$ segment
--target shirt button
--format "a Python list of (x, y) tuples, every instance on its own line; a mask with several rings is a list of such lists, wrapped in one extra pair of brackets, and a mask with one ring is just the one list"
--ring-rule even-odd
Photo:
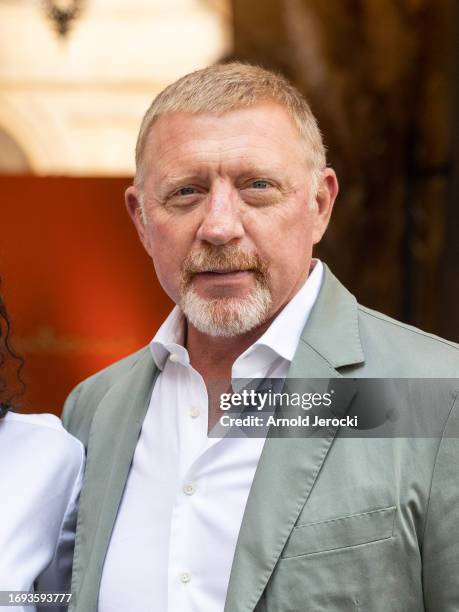
[(179, 362), (180, 358), (178, 354), (172, 353), (171, 353), (169, 357), (170, 361), (175, 363), (178, 362)]
[(192, 418), (196, 418), (200, 415), (200, 411), (198, 407), (194, 406), (190, 409), (190, 415)]
[(182, 571), (181, 573), (180, 571), (179, 577), (182, 583), (189, 583), (191, 580), (191, 572), (189, 571)]
[(196, 485), (193, 483), (187, 483), (183, 488), (183, 492), (187, 495), (192, 495), (195, 493), (196, 489)]

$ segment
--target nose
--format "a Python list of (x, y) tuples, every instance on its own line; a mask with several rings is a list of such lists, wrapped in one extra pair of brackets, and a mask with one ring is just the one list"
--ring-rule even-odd
[(237, 191), (222, 181), (220, 181), (213, 185), (209, 193), (205, 208), (204, 217), (199, 227), (197, 234), (198, 239), (214, 245), (223, 245), (240, 238), (244, 235), (244, 229), (241, 218), (238, 204)]

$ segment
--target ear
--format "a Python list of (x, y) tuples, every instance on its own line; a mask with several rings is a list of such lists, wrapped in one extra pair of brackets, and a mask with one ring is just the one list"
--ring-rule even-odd
[(141, 205), (141, 195), (139, 189), (134, 186), (129, 186), (125, 193), (125, 204), (129, 215), (134, 224), (140, 239), (147, 253), (151, 256), (151, 251), (150, 244)]
[(315, 200), (315, 209), (313, 212), (314, 217), (313, 226), (313, 244), (317, 244), (321, 239), (327, 229), (335, 201), (339, 191), (339, 186), (336, 174), (332, 168), (326, 168), (321, 174), (319, 182), (317, 194)]

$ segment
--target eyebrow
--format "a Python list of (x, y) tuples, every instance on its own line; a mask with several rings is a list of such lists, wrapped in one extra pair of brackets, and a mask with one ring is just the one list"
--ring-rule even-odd
[[(202, 169), (194, 169), (189, 172), (183, 174), (167, 175), (163, 175), (160, 179), (161, 188), (167, 191), (180, 184), (185, 184), (192, 183), (196, 181), (209, 181), (209, 171)], [(243, 177), (258, 177), (269, 178), (270, 176), (282, 182), (279, 174), (283, 169), (280, 165), (264, 166), (252, 164), (248, 164), (237, 170), (237, 174), (229, 172), (227, 175), (234, 180)]]
[(207, 173), (191, 172), (190, 173), (178, 174), (171, 175), (171, 174), (164, 175), (160, 180), (161, 184), (167, 187), (171, 186), (175, 186), (176, 184), (187, 183), (192, 182), (198, 180), (207, 180)]

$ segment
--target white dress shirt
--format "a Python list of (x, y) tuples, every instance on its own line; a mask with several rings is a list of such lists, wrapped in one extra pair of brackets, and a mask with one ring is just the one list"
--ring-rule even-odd
[[(0, 591), (22, 590), (34, 591), (34, 583), (38, 578), (38, 590), (59, 591), (69, 592), (76, 519), (76, 502), (81, 486), (84, 461), (84, 449), (81, 443), (64, 430), (59, 419), (51, 414), (28, 415), (9, 412), (0, 422)], [(15, 612), (36, 610), (34, 606), (26, 607), (1, 607)]]
[[(158, 331), (150, 345), (154, 361), (161, 370), (153, 391), (112, 535), (103, 571), (99, 600), (99, 612), (125, 612), (131, 610), (158, 612), (223, 612), (237, 538), (251, 485), (264, 443), (264, 438), (208, 438), (208, 396), (203, 377), (191, 366), (188, 351), (183, 347), (184, 317), (177, 305)], [(315, 266), (304, 285), (280, 313), (263, 335), (233, 362), (232, 378), (285, 378), (299, 341), (300, 335), (319, 292), (323, 273), (322, 264), (315, 259)]]

